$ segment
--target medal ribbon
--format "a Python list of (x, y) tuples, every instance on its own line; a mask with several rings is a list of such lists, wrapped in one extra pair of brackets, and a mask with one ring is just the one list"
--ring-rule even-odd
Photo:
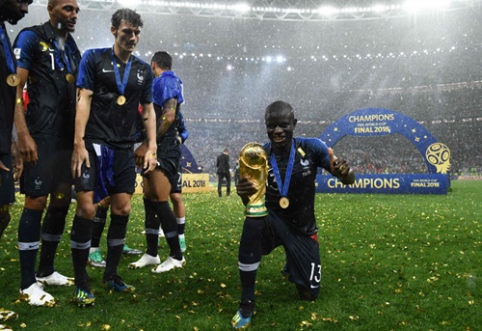
[(113, 49), (112, 51), (113, 63), (116, 80), (117, 85), (119, 93), (124, 96), (125, 89), (127, 85), (128, 80), (132, 62), (132, 57), (131, 55), (128, 62), (126, 65), (122, 81), (121, 81), (119, 69), (118, 69), (115, 55)]
[(288, 192), (289, 187), (295, 158), (295, 142), (293, 139), (290, 153), (287, 170), (285, 176), (284, 183), (281, 179), (281, 176), (274, 154), (271, 154), (270, 160), (276, 180), (277, 181), (279, 190), (282, 197), (286, 197)]
[[(72, 69), (71, 64), (65, 50), (61, 50), (59, 46), (58, 41), (54, 39), (53, 43), (55, 47), (55, 60), (57, 65), (60, 69), (64, 69), (64, 64), (69, 74), (72, 74)], [(68, 45), (65, 45), (65, 49), (68, 49)]]
[(1, 37), (4, 50), (6, 58), (7, 63), (8, 71), (12, 74), (16, 73), (15, 62), (14, 62), (10, 46), (3, 28), (4, 28), (3, 24), (1, 27), (0, 25), (0, 37)]

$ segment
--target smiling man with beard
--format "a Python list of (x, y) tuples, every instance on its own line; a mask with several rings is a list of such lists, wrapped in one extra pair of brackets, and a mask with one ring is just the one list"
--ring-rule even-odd
[[(75, 111), (75, 78), (81, 55), (71, 34), (75, 29), (79, 7), (76, 0), (49, 0), (47, 6), (50, 19), (44, 24), (24, 29), (19, 34), (15, 43), (14, 50), (18, 62), (17, 73), (19, 80), (16, 93), (15, 124), (18, 134), (18, 147), (24, 162), (24, 172), (20, 181), (21, 191), (26, 195), (24, 207), (19, 223), (18, 242), (21, 272), (20, 297), (31, 305), (42, 306), (52, 306), (55, 302), (53, 297), (43, 289), (44, 285), (73, 285), (73, 280), (60, 274), (54, 270), (54, 258), (65, 227), (65, 220), (71, 200), (72, 178), (69, 165), (72, 152)], [(30, 101), (25, 112), (23, 102), (23, 89), (28, 82), (27, 89)], [(36, 258), (40, 245), (42, 239), (40, 262), (36, 275), (35, 271)], [(50, 201), (41, 227), (42, 215), (47, 206), (47, 199), (50, 195)]]
[[(266, 182), (266, 193), (265, 204), (268, 211), (268, 216), (261, 218), (246, 217), (240, 242), (238, 264), (242, 288), (240, 307), (231, 322), (234, 329), (245, 329), (250, 326), (255, 306), (255, 290), (256, 274), (263, 255), (267, 255), (275, 248), (282, 245), (286, 254), (286, 264), (283, 271), (290, 281), (294, 283), (302, 300), (315, 300), (319, 295), (321, 278), (321, 265), (316, 220), (314, 212), (315, 202), (315, 182), (318, 166), (339, 178), (346, 185), (354, 182), (355, 176), (346, 160), (334, 156), (332, 150), (323, 142), (316, 138), (294, 138), (293, 133), (297, 123), (292, 106), (284, 101), (275, 101), (267, 107), (265, 113), (265, 122), (267, 134), (270, 142), (264, 145), (268, 160), (268, 176)], [(248, 203), (248, 198), (257, 192), (255, 183), (248, 178), (240, 178), (237, 187), (237, 194), (241, 197), (244, 204)]]
[(111, 220), (107, 236), (108, 248), (103, 283), (104, 287), (119, 292), (133, 292), (135, 287), (126, 284), (116, 271), (123, 251), (131, 206), (130, 200), (135, 188), (136, 176), (133, 146), (137, 139), (138, 105), (142, 104), (142, 119), (147, 137), (146, 141), (147, 151), (145, 157), (139, 158), (139, 165), (149, 174), (156, 166), (156, 118), (152, 101), (152, 91), (153, 73), (149, 64), (132, 55), (138, 42), (143, 23), (139, 14), (129, 9), (118, 9), (111, 18), (111, 32), (114, 37), (114, 47), (87, 50), (82, 58), (77, 83), (79, 91), (75, 128), (74, 148), (71, 165), (77, 192), (77, 206), (71, 233), (71, 245), (76, 287), (74, 300), (80, 305), (91, 305), (95, 299), (89, 284), (89, 279), (86, 269), (91, 241), (91, 228), (96, 212), (96, 203), (108, 196), (111, 196)]

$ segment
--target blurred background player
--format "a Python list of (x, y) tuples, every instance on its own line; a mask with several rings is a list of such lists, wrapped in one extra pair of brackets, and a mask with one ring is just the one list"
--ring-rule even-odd
[[(186, 262), (181, 251), (178, 235), (176, 219), (168, 201), (172, 186), (178, 171), (181, 155), (177, 126), (173, 124), (184, 100), (182, 82), (172, 71), (172, 58), (167, 52), (156, 52), (151, 61), (152, 69), (156, 77), (153, 83), (153, 98), (157, 121), (157, 132), (158, 154), (156, 170), (147, 175), (143, 175), (144, 190), (145, 224), (147, 247), (146, 253), (137, 261), (130, 264), (130, 268), (139, 268), (149, 265), (158, 265), (151, 272), (158, 273), (165, 272), (177, 268), (182, 268)], [(170, 249), (169, 257), (161, 264), (158, 252), (159, 226), (161, 225)], [(144, 142), (136, 151), (136, 157), (143, 157), (146, 152), (146, 146)]]
[[(177, 168), (177, 173), (175, 178), (173, 179), (171, 188), (170, 199), (173, 205), (173, 211), (176, 218), (177, 223), (178, 235), (180, 244), (181, 252), (183, 253), (187, 250), (187, 246), (185, 236), (185, 226), (186, 222), (185, 215), (185, 211), (186, 211), (184, 203), (182, 199), (182, 167), (180, 162)], [(176, 124), (178, 132), (177, 138), (182, 145), (189, 135), (182, 112), (180, 110), (177, 117), (176, 115)], [(159, 237), (165, 237), (165, 236), (161, 226), (159, 229)], [(146, 234), (145, 229), (141, 234)]]
[(226, 182), (226, 195), (228, 196), (230, 195), (231, 177), (230, 173), (229, 154), (229, 150), (226, 148), (223, 153), (218, 156), (216, 161), (216, 165), (218, 178), (218, 193), (219, 197), (222, 197), (222, 185), (224, 179)]
[[(180, 161), (177, 167), (177, 173), (171, 184), (170, 199), (173, 205), (173, 211), (176, 218), (178, 234), (181, 251), (183, 253), (187, 250), (187, 246), (185, 236), (185, 225), (186, 221), (185, 216), (186, 211), (185, 206), (182, 199), (182, 169)], [(180, 144), (184, 144), (189, 135), (182, 111), (181, 113), (180, 109), (176, 117), (177, 137)]]

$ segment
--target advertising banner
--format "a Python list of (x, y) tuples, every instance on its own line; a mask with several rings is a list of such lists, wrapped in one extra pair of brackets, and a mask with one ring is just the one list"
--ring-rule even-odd
[(340, 188), (331, 176), (320, 176), (318, 182), (319, 192), (336, 192), (385, 193), (446, 194), (449, 186), (450, 152), (449, 147), (439, 141), (423, 126), (412, 118), (393, 110), (374, 108), (367, 108), (355, 111), (340, 118), (334, 122), (318, 137), (328, 145), (328, 147), (332, 147), (345, 136), (366, 137), (373, 137), (400, 134), (406, 137), (419, 151), (427, 167), (428, 174), (405, 174), (379, 175), (357, 174), (355, 186), (348, 188)]
[(182, 193), (190, 193), (205, 192), (210, 191), (215, 189), (209, 185), (209, 174), (205, 173), (199, 173), (197, 174), (182, 174)]
[[(209, 174), (205, 173), (192, 174), (182, 173), (182, 193), (190, 193), (205, 192), (210, 191), (215, 189), (209, 185)], [(143, 194), (143, 189), (142, 176), (137, 173), (135, 194)]]
[(356, 176), (356, 180), (354, 184), (348, 186), (343, 184), (339, 179), (330, 175), (317, 175), (317, 182), (316, 193), (369, 193), (392, 194), (447, 194), (449, 183), (449, 179), (447, 174), (363, 174)]

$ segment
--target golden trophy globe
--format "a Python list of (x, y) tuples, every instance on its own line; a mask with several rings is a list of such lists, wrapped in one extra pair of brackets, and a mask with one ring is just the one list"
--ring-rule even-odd
[(247, 178), (252, 182), (253, 182), (256, 188), (256, 193), (250, 196), (244, 212), (245, 217), (254, 217), (254, 218), (267, 216), (268, 212), (264, 203), (264, 196), (266, 192), (266, 182), (268, 171), (268, 157), (262, 145), (255, 143), (247, 143), (240, 152), (239, 166), (240, 178)]

